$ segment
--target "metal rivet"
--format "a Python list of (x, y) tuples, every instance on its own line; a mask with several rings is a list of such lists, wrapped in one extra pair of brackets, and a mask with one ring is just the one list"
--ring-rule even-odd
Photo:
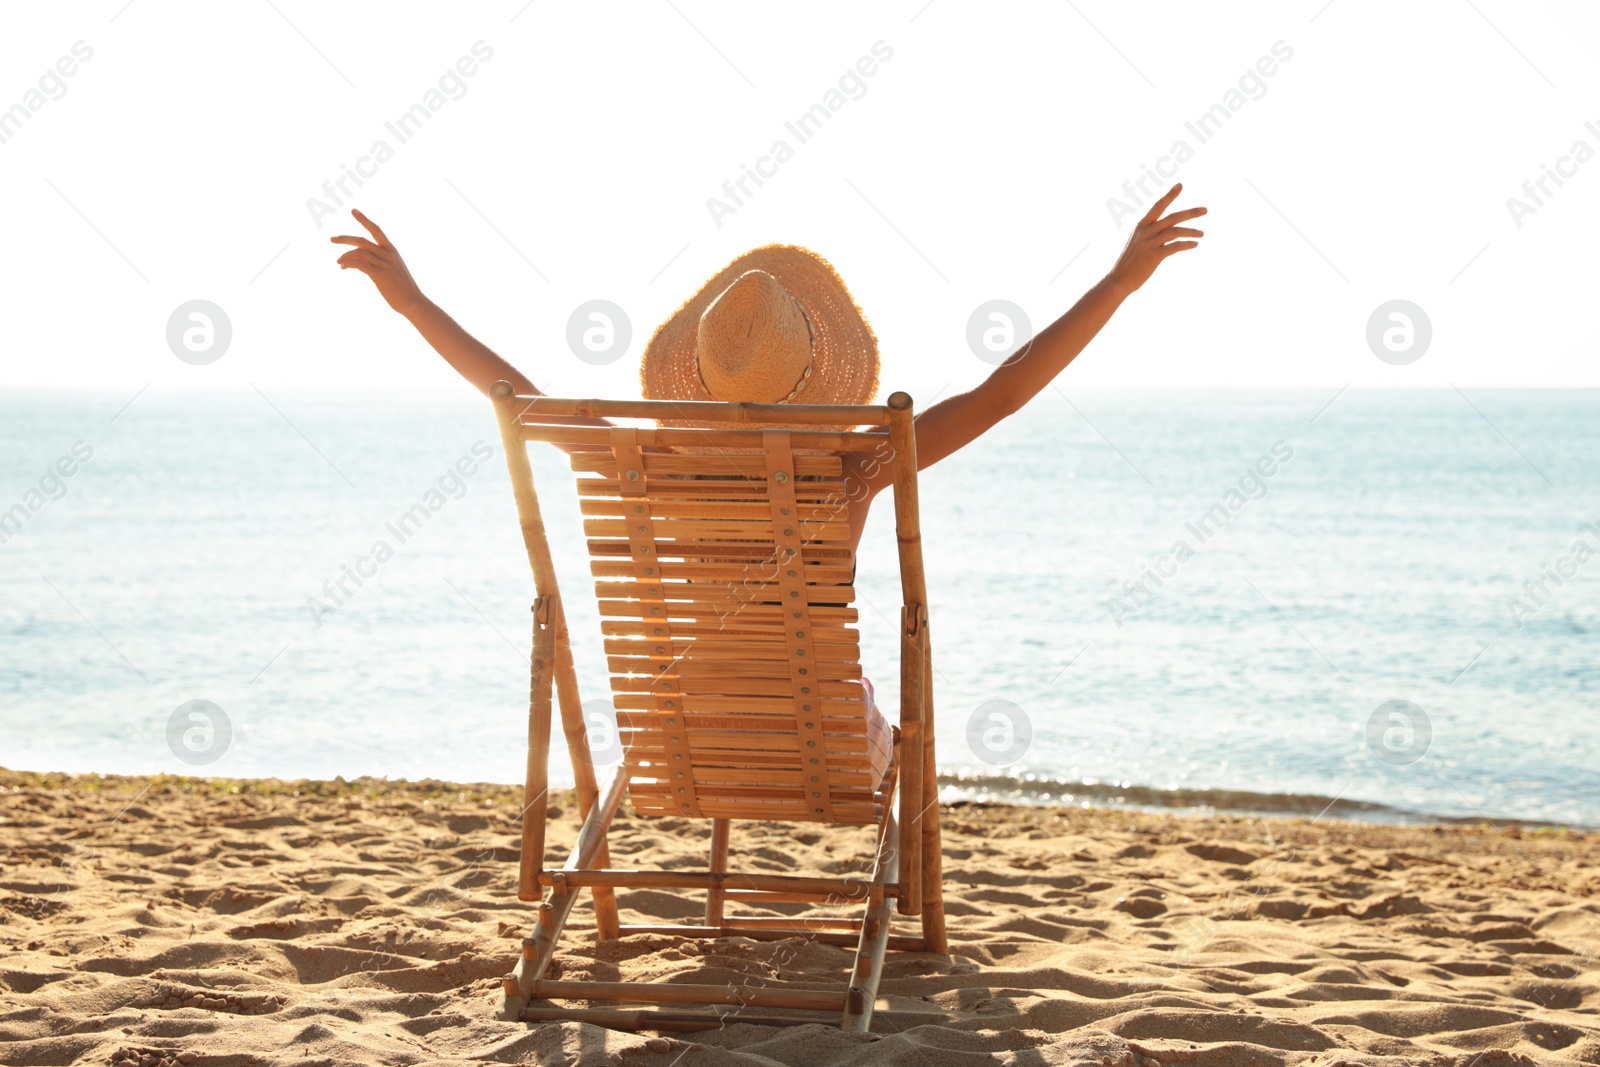
[(779, 484), (784, 484), (788, 482), (789, 476), (787, 472), (783, 471), (777, 471), (774, 477)]
[(671, 742), (675, 744), (680, 742), (680, 737), (676, 735), (672, 735), (670, 739)]
[(794, 633), (797, 638), (804, 638), (805, 634), (803, 630), (798, 630)]
[(637, 533), (644, 534), (648, 533), (648, 527), (645, 525), (639, 525), (637, 528)]
[(798, 576), (796, 570), (790, 569), (786, 572), (789, 577), (793, 578)]
[(805, 722), (805, 728), (809, 730), (814, 728), (815, 724), (812, 722)]
[(810, 687), (804, 685), (801, 689), (802, 694), (809, 694), (811, 691)]
[(808, 674), (808, 669), (803, 667), (798, 668), (798, 673), (803, 675)]
[(641, 476), (640, 473), (637, 469), (628, 469), (626, 472), (626, 477), (631, 481), (635, 481), (639, 480)]
[(677, 791), (681, 794), (686, 794), (687, 790), (686, 787), (682, 787), (680, 786)]
[(665, 633), (664, 629), (660, 627), (653, 628), (656, 635), (661, 635)]
[(810, 779), (813, 783), (818, 783), (820, 780), (819, 776), (812, 775)]
[(635, 506), (634, 511), (636, 513), (643, 513), (645, 509), (641, 506)]
[(806, 743), (807, 747), (812, 747), (812, 748), (816, 747), (816, 742), (813, 740), (808, 740)]
[(814, 809), (815, 813), (820, 814), (824, 814), (824, 808), (818, 807)]
[(805, 656), (805, 650), (803, 649), (795, 649), (795, 656)]
[(788, 595), (792, 598), (798, 598), (799, 594), (799, 591), (791, 591)]
[(808, 712), (813, 710), (813, 706), (809, 704), (805, 704), (807, 705), (803, 705), (803, 710)]
[(780, 508), (780, 514), (786, 516), (790, 515), (790, 510), (787, 508)]
[(674, 701), (669, 700), (664, 702), (664, 706), (669, 709), (674, 707), (675, 705)]
[(658, 645), (654, 647), (656, 653), (665, 653), (665, 645)]
[(685, 771), (681, 771), (675, 772), (675, 777), (682, 778), (686, 777)]
[(786, 528), (784, 531), (784, 536), (788, 537), (792, 537), (795, 535), (795, 531), (791, 528)]
[(650, 567), (643, 568), (646, 575), (652, 575), (655, 573), (654, 568)]
[(812, 796), (815, 798), (821, 798), (821, 793), (817, 791), (813, 791)]
[(661, 614), (661, 608), (658, 606), (652, 606), (651, 611), (652, 614), (657, 615)]
[(678, 754), (674, 754), (674, 759), (680, 761), (685, 757), (680, 753), (676, 753)]
[(815, 765), (819, 764), (819, 760), (816, 758), (811, 758), (809, 761), (810, 764)]
[(795, 612), (793, 617), (798, 619), (803, 617), (801, 612)]
[[(676, 721), (675, 717), (668, 717), (666, 720), (666, 724), (670, 726), (676, 725)], [(670, 701), (669, 704), (670, 707)]]

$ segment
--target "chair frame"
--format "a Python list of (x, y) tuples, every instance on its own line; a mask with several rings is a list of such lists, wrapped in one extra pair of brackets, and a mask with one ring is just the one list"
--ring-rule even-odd
[[(518, 899), (538, 903), (537, 919), (515, 971), (503, 981), (502, 1017), (532, 1021), (566, 1019), (626, 1030), (693, 1031), (737, 1021), (776, 1025), (838, 1019), (843, 1030), (865, 1032), (870, 1026), (887, 948), (947, 954), (932, 704), (931, 650), (919, 520), (912, 401), (903, 391), (891, 394), (886, 405), (821, 405), (585, 400), (519, 395), (503, 380), (490, 389), (535, 586), (526, 769)], [(899, 720), (890, 765), (878, 794), (882, 802), (871, 878), (748, 874), (728, 871), (730, 818), (712, 818), (710, 855), (705, 871), (642, 871), (611, 868), (606, 836), (629, 784), (626, 760), (598, 781), (581, 707), (570, 637), (526, 447), (533, 441), (591, 442), (595, 448), (609, 447), (611, 428), (574, 425), (574, 419), (611, 417), (728, 424), (775, 422), (840, 427), (835, 430), (789, 431), (793, 448), (837, 450), (891, 449), (902, 604)], [(857, 948), (848, 986), (842, 991), (739, 985), (562, 981), (544, 978), (578, 894), (591, 889), (599, 939), (608, 940), (636, 933), (700, 938), (740, 937), (773, 941), (796, 937)], [(544, 866), (551, 729), (558, 709), (569, 752), (583, 827), (565, 865)], [(633, 887), (706, 890), (704, 925), (621, 925), (613, 890)], [(739, 449), (763, 447), (761, 428), (636, 430), (640, 446), (715, 445)], [(727, 917), (724, 905), (731, 901), (865, 905), (860, 919)], [(614, 1008), (529, 1006), (531, 999), (733, 1006), (722, 1012), (687, 1013)], [(892, 912), (920, 919), (921, 936), (890, 936)], [(748, 1007), (784, 1009), (785, 1015), (752, 1016), (743, 1012)]]

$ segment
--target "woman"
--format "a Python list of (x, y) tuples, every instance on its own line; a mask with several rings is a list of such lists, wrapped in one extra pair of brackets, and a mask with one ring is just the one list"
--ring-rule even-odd
[[(803, 403), (867, 403), (877, 393), (878, 355), (875, 337), (836, 273), (817, 255), (791, 246), (767, 246), (740, 257), (707, 283), (656, 331), (642, 357), (641, 376), (646, 398)], [(916, 417), (917, 460), (923, 469), (958, 450), (1031, 400), (1079, 354), (1126, 298), (1143, 285), (1167, 256), (1196, 247), (1203, 231), (1182, 225), (1208, 211), (1203, 206), (1163, 215), (1182, 190), (1175, 184), (1141, 219), (1111, 271), (1062, 315), (973, 389), (935, 403)], [(392, 309), (403, 315), (453, 368), (485, 394), (496, 381), (509, 380), (520, 396), (541, 394), (527, 377), (472, 336), (422, 293), (394, 245), (376, 224), (354, 209), (351, 214), (369, 231), (371, 239), (348, 235), (332, 236), (331, 242), (355, 247), (338, 258), (339, 266), (365, 272)], [(892, 465), (866, 454), (850, 453), (844, 469), (855, 549), (872, 499), (893, 481)], [(577, 424), (606, 425), (604, 420), (574, 419)]]

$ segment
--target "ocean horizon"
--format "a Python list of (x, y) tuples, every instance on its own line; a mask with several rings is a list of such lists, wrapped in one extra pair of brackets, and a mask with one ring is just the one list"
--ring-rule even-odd
[[(921, 478), (940, 766), (948, 797), (1376, 818), (1600, 826), (1600, 596), (1600, 390), (1051, 391)], [(0, 392), (0, 766), (43, 771), (517, 782), (523, 777), (531, 582), (490, 403), (473, 395), (141, 392)], [(608, 687), (570, 470), (552, 449), (532, 452), (596, 744), (607, 750)], [(898, 587), (889, 499), (876, 503), (860, 552), (858, 588), (864, 663), (891, 720), (898, 694)], [(558, 730), (553, 779), (571, 782)]]

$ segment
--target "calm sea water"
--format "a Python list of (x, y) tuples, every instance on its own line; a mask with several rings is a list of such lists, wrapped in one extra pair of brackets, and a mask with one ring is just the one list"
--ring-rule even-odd
[[(1024, 412), (922, 477), (942, 771), (976, 790), (1081, 802), (1170, 804), (1345, 812), (1600, 824), (1600, 561), (1572, 551), (1576, 541), (1599, 547), (1600, 395), (1594, 392), (1344, 393), (1325, 409), (1330, 393), (1046, 394)], [(531, 583), (489, 404), (469, 398), (147, 394), (122, 410), (127, 394), (0, 393), (0, 555), (0, 765), (35, 770), (521, 780)], [(607, 693), (569, 474), (553, 452), (534, 454), (567, 596), (585, 698)], [(886, 707), (895, 703), (898, 606), (891, 509), (886, 498), (872, 518), (860, 562), (864, 653)], [(232, 732), (224, 752), (194, 719), (173, 712), (193, 700), (220, 707)], [(419, 501), (427, 518), (407, 529), (393, 524)], [(383, 540), (393, 556), (361, 562)]]

